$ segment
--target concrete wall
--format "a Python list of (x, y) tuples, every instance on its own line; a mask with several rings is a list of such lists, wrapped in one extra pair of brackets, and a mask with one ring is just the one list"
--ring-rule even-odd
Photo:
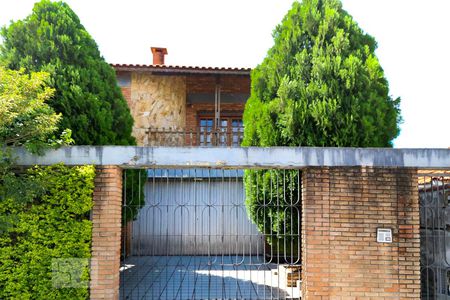
[[(168, 128), (177, 129), (185, 127), (186, 119), (186, 80), (185, 76), (163, 76), (140, 72), (133, 72), (131, 75), (130, 99), (127, 98), (134, 121), (133, 134), (136, 138), (139, 146), (148, 145), (148, 136), (145, 132), (151, 127), (156, 128)], [(122, 87), (123, 90), (128, 88)]]
[(150, 168), (154, 167), (167, 168), (191, 167), (212, 168), (233, 168), (237, 169), (254, 168), (271, 168), (286, 169), (311, 167), (356, 166), (418, 168), (440, 170), (450, 168), (450, 149), (430, 149), (354, 148), (300, 147), (268, 147), (228, 148), (220, 147), (214, 148), (176, 147), (145, 147), (123, 146), (71, 146), (47, 151), (42, 155), (35, 155), (29, 152), (24, 148), (12, 148), (17, 165), (49, 165), (62, 162), (68, 165), (80, 165), (84, 164), (103, 165), (116, 165), (125, 168)]

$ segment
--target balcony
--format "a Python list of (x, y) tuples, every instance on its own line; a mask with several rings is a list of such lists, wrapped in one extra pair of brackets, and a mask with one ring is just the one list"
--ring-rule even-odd
[(243, 137), (243, 126), (235, 126), (231, 127), (227, 126), (221, 127), (200, 126), (192, 129), (162, 128), (151, 128), (146, 131), (146, 146), (158, 146), (173, 147), (190, 146), (217, 147), (223, 146), (224, 147), (240, 147)]

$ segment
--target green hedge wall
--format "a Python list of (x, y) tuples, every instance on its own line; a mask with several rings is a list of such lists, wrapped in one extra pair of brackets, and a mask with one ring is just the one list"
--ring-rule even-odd
[(54, 263), (63, 258), (89, 258), (91, 251), (92, 226), (89, 216), (93, 204), (92, 197), (94, 186), (95, 169), (91, 166), (67, 167), (60, 164), (49, 167), (38, 167), (30, 169), (22, 177), (30, 187), (26, 192), (27, 201), (20, 201), (19, 196), (3, 195), (0, 204), (0, 215), (12, 215), (12, 224), (0, 233), (0, 299), (86, 299), (90, 296), (87, 284), (89, 280), (89, 267), (86, 263), (81, 269), (82, 287), (70, 287), (66, 286), (55, 288)]

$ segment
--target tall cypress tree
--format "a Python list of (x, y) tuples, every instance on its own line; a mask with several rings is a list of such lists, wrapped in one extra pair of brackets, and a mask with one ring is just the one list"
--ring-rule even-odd
[[(28, 72), (44, 71), (50, 74), (47, 84), (56, 91), (47, 103), (58, 113), (62, 113), (62, 118), (58, 124), (61, 131), (68, 128), (72, 130), (72, 137), (77, 145), (135, 145), (136, 141), (131, 134), (132, 130), (133, 120), (126, 102), (116, 81), (115, 71), (104, 59), (100, 54), (97, 44), (86, 30), (73, 10), (65, 2), (52, 2), (48, 0), (43, 0), (35, 4), (31, 14), (23, 20), (13, 22), (7, 27), (1, 29), (3, 43), (0, 47), (0, 63), (11, 69), (23, 69)], [(127, 180), (126, 192), (129, 206), (124, 213), (124, 221), (133, 220), (144, 203), (143, 185), (138, 186), (147, 179), (146, 172), (138, 170), (128, 170), (126, 174)]]
[(35, 4), (31, 15), (22, 20), (17, 21), (2, 29), (3, 44), (0, 49), (0, 59), (9, 69), (18, 69), (23, 68), (27, 71), (45, 71), (51, 74), (49, 85), (55, 89), (55, 93), (49, 103), (57, 113), (62, 113), (63, 117), (59, 125), (61, 129), (70, 128), (76, 144), (83, 145), (127, 145), (134, 144), (135, 140), (131, 135), (133, 121), (127, 105), (116, 82), (115, 72), (102, 57), (95, 42), (80, 22), (79, 18), (66, 3), (43, 0)]
[[(243, 146), (323, 146), (352, 147), (390, 147), (394, 138), (399, 134), (400, 113), (399, 108), (400, 99), (392, 99), (389, 95), (388, 83), (375, 53), (377, 44), (374, 38), (364, 32), (343, 8), (339, 0), (305, 0), (295, 3), (273, 33), (274, 44), (260, 65), (253, 70), (251, 76), (252, 85), (250, 98), (246, 104), (244, 115), (245, 128)], [(291, 203), (299, 203), (298, 175), (289, 171), (287, 175), (278, 171), (246, 171), (245, 178), (248, 210), (250, 215), (261, 231), (269, 236), (269, 243), (278, 245), (284, 242), (283, 235), (299, 229), (299, 221), (297, 215), (286, 214)], [(284, 187), (288, 188), (284, 201), (275, 202), (275, 197), (285, 197), (278, 192)], [(280, 204), (260, 209), (263, 201)], [(280, 187), (279, 178), (288, 181)]]

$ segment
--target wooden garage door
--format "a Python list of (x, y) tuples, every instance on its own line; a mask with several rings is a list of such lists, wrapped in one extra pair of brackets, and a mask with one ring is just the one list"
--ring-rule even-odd
[(132, 243), (131, 255), (237, 255), (262, 254), (264, 245), (263, 238), (253, 223), (249, 220), (245, 206), (245, 195), (242, 178), (190, 178), (150, 179), (145, 185), (145, 205), (140, 211), (136, 220), (133, 224)]

